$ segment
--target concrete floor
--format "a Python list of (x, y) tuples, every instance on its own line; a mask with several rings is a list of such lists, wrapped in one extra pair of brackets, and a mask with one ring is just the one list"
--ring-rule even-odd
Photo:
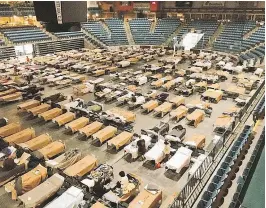
[[(74, 148), (78, 148), (85, 154), (91, 154), (96, 156), (100, 163), (107, 163), (113, 165), (116, 177), (119, 171), (123, 170), (128, 173), (130, 172), (136, 174), (142, 179), (143, 185), (148, 183), (155, 184), (163, 190), (163, 206), (167, 204), (168, 199), (175, 193), (178, 193), (186, 183), (188, 178), (187, 171), (173, 180), (168, 177), (166, 177), (164, 168), (160, 168), (155, 170), (151, 170), (143, 166), (143, 162), (139, 161), (128, 163), (123, 157), (123, 152), (122, 150), (115, 154), (108, 153), (106, 150), (106, 144), (104, 144), (100, 147), (97, 147), (91, 144), (91, 140), (83, 141), (78, 140), (77, 135), (70, 135), (65, 133), (64, 127), (58, 128), (53, 126), (53, 123), (40, 121), (38, 118), (30, 119), (26, 113), (18, 113), (16, 107), (17, 103), (11, 103), (13, 104), (2, 105), (0, 108), (0, 117), (6, 116), (12, 122), (20, 121), (23, 127), (23, 128), (32, 127), (35, 129), (37, 135), (44, 133), (49, 133), (54, 140), (61, 140), (65, 142), (67, 149)], [(213, 108), (213, 112), (210, 118), (206, 117), (203, 122), (199, 124), (197, 128), (190, 127), (186, 125), (186, 120), (184, 119), (178, 123), (181, 124), (187, 129), (187, 136), (190, 136), (194, 134), (204, 134), (206, 137), (206, 147), (208, 145), (214, 136), (213, 129), (213, 124), (218, 116), (222, 114), (223, 111), (235, 105), (231, 99), (221, 101), (217, 104), (210, 104)], [(145, 129), (153, 127), (159, 123), (162, 120), (168, 121), (168, 115), (161, 119), (153, 117), (151, 114), (145, 115), (141, 114), (139, 109), (134, 110), (137, 116), (133, 131), (139, 133), (141, 129)], [(6, 194), (2, 188), (0, 188), (0, 207), (6, 208), (15, 207), (17, 203), (11, 200), (11, 196)], [(74, 93), (71, 87), (61, 90), (57, 90), (53, 88), (46, 87), (44, 92), (45, 96), (53, 94), (59, 91), (67, 95)], [(184, 99), (187, 104), (192, 100), (201, 98), (199, 94), (196, 94), (190, 97)], [(86, 101), (93, 100), (95, 99), (92, 93), (80, 97)], [(150, 89), (150, 85), (148, 84), (142, 86), (142, 92), (145, 93)], [(230, 79), (225, 82), (221, 83), (223, 89), (229, 83), (231, 83), (231, 76)], [(186, 69), (188, 67), (188, 63), (177, 66), (180, 68)], [(143, 63), (139, 63), (128, 68), (136, 69)], [(108, 105), (104, 105), (104, 110), (108, 109), (114, 106), (114, 104)], [(170, 127), (177, 124), (170, 120)], [(173, 91), (170, 91), (170, 98), (174, 96)], [(109, 77), (105, 75), (105, 80), (107, 81)], [(153, 61), (151, 63), (155, 63), (158, 61)], [(121, 107), (125, 109), (127, 107)]]

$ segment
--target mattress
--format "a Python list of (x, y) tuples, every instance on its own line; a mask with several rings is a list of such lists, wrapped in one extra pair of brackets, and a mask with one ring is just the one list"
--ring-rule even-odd
[(176, 152), (174, 155), (170, 160), (166, 162), (166, 167), (172, 170), (175, 170), (179, 174), (183, 167), (188, 167), (189, 163), (190, 163), (190, 159), (193, 151), (189, 149), (184, 147), (180, 147)]
[(186, 116), (187, 112), (188, 112), (188, 108), (187, 108), (184, 106), (179, 106), (178, 108), (170, 112), (170, 116), (173, 117), (177, 118), (178, 120), (185, 116)]
[(162, 161), (164, 157), (164, 155), (163, 151), (165, 146), (164, 141), (160, 140), (146, 153), (145, 154), (144, 156), (146, 160), (155, 161), (155, 163), (158, 163)]
[(97, 202), (90, 207), (92, 208), (107, 208), (105, 205), (99, 202)]
[(227, 115), (221, 115), (223, 116), (219, 116), (216, 120), (214, 126), (217, 127), (228, 128), (231, 124), (233, 122), (233, 118)]
[(0, 101), (7, 101), (5, 102), (10, 101), (11, 101), (19, 99), (23, 98), (22, 97), (22, 92), (16, 92), (14, 93), (0, 97)]
[(143, 190), (130, 202), (128, 208), (150, 208), (159, 207), (160, 204), (162, 199), (162, 191), (159, 191), (155, 194), (148, 192), (150, 191), (144, 190)]
[(97, 166), (97, 160), (94, 156), (88, 155), (73, 165), (65, 169), (64, 173), (69, 176), (76, 176), (81, 177), (88, 173), (92, 170)]
[(106, 141), (112, 137), (114, 136), (117, 131), (117, 128), (116, 128), (112, 126), (108, 126), (103, 129), (94, 134), (93, 133), (93, 138), (96, 139), (97, 139), (102, 143)]
[(204, 143), (205, 145), (205, 137), (206, 139), (205, 135), (193, 135), (192, 137), (188, 137), (184, 139), (183, 143), (186, 145), (187, 145), (194, 147), (199, 148), (203, 146)]
[(59, 154), (60, 153), (61, 153), (65, 150), (65, 146), (62, 142), (58, 141), (55, 141), (51, 143), (41, 149), (38, 150), (39, 154), (40, 152), (44, 158), (47, 159), (51, 158)]
[(111, 145), (115, 146), (116, 149), (118, 149), (126, 144), (132, 139), (133, 135), (132, 133), (125, 131), (124, 131), (118, 135), (110, 140), (108, 142), (109, 147)]
[(18, 145), (25, 149), (30, 149), (28, 150), (34, 151), (42, 148), (46, 146), (53, 141), (52, 140), (52, 139), (49, 134), (43, 134), (30, 140), (24, 143), (21, 143)]
[(88, 137), (92, 135), (101, 129), (103, 125), (103, 123), (96, 121), (92, 123), (80, 129), (79, 128), (79, 132), (82, 134), (84, 134)]
[(72, 121), (69, 123), (65, 125), (65, 127), (71, 129), (73, 133), (74, 132), (75, 132), (87, 125), (89, 123), (89, 119), (85, 117), (81, 117), (77, 119), (73, 121)]
[(35, 137), (35, 130), (32, 128), (29, 128), (25, 129), (21, 131), (9, 136), (4, 138), (4, 141), (8, 142), (10, 145), (22, 143), (26, 142), (30, 140)]
[(24, 206), (28, 208), (33, 208), (39, 205), (48, 199), (56, 193), (60, 188), (63, 184), (64, 180), (64, 177), (63, 177), (58, 174), (55, 174), (49, 178), (44, 182), (30, 191), (23, 195), (18, 197), (21, 202), (23, 202)]
[(174, 104), (167, 102), (165, 102), (153, 110), (157, 111), (155, 112), (160, 112), (165, 113), (169, 112), (172, 108), (172, 105)]
[(182, 96), (176, 96), (172, 98), (169, 100), (169, 102), (174, 104), (174, 105), (178, 107), (180, 105), (185, 103), (185, 98)]
[(47, 176), (47, 169), (41, 165), (39, 163), (39, 165), (30, 171), (21, 176), (21, 180), (12, 181), (4, 186), (7, 192), (12, 192), (14, 196), (19, 195), (21, 195), (31, 190), (37, 186), (43, 181), (44, 181)]
[(58, 116), (57, 117), (52, 119), (53, 124), (54, 123), (57, 123), (59, 127), (60, 126), (61, 126), (71, 121), (75, 118), (75, 114), (71, 112), (67, 112), (63, 114)]
[(193, 120), (197, 121), (198, 120), (203, 116), (204, 116), (204, 112), (202, 110), (196, 109), (196, 110), (191, 113), (192, 114), (187, 115), (187, 120), (192, 121)]
[(20, 110), (27, 110), (31, 108), (36, 107), (39, 105), (40, 105), (40, 101), (36, 100), (31, 100), (29, 101), (28, 101), (24, 103), (17, 105), (17, 109)]
[(50, 109), (52, 107), (48, 104), (44, 103), (45, 104), (42, 104), (36, 107), (30, 109), (27, 111), (33, 114), (33, 116), (37, 116), (37, 115), (42, 113)]
[(63, 194), (54, 200), (44, 207), (45, 208), (77, 208), (79, 204), (80, 204), (83, 199), (84, 195), (83, 190), (73, 186), (70, 187), (70, 188), (66, 190)]
[(9, 94), (15, 93), (17, 90), (12, 88), (13, 89), (9, 89), (2, 92), (0, 92), (0, 97), (2, 97)]
[(150, 100), (152, 101), (149, 101), (146, 103), (142, 105), (142, 108), (146, 110), (150, 111), (154, 109), (158, 106), (158, 101), (154, 100)]
[(64, 153), (52, 160), (49, 160), (45, 162), (46, 166), (53, 168), (57, 168), (61, 170), (63, 170), (70, 166), (74, 164), (82, 158), (82, 155), (80, 151), (76, 149), (72, 149)]
[(46, 121), (52, 120), (54, 118), (62, 114), (62, 109), (58, 108), (54, 108), (50, 110), (49, 110), (38, 115), (39, 117), (44, 119)]
[(9, 124), (5, 126), (0, 128), (0, 137), (4, 137), (9, 136), (18, 132), (21, 130), (21, 126), (20, 123), (12, 123), (10, 124)]

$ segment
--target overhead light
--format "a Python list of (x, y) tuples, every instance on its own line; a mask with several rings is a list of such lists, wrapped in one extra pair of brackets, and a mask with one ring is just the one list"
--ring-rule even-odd
[(29, 17), (32, 17), (32, 15), (29, 15)]
[(97, 18), (99, 15), (98, 13), (95, 14)]

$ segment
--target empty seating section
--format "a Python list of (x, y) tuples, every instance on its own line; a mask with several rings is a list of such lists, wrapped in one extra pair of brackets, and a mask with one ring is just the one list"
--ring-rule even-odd
[(35, 15), (34, 7), (17, 7), (17, 9), (19, 13), (18, 15), (26, 16), (33, 15), (31, 16)]
[(215, 32), (217, 30), (218, 26), (219, 25), (217, 21), (203, 21), (197, 20), (199, 21), (195, 21), (191, 22), (192, 28), (195, 28), (197, 30), (201, 30), (204, 35), (201, 39), (196, 46), (196, 48), (204, 48), (208, 42), (210, 38)]
[(82, 32), (80, 31), (77, 31), (73, 32), (57, 32), (53, 34), (59, 39), (65, 39), (72, 38), (83, 37), (86, 35)]
[(233, 198), (229, 206), (229, 208), (236, 208), (240, 207), (241, 202), (239, 199), (242, 194), (242, 198), (243, 196), (243, 195), (246, 191), (245, 187), (244, 189), (245, 183), (248, 183), (247, 180), (248, 177), (252, 177), (254, 173), (254, 168), (256, 168), (256, 159), (257, 161), (259, 157), (263, 155), (260, 154), (260, 150), (263, 145), (265, 137), (265, 126), (256, 145), (251, 157), (250, 157), (249, 161), (246, 166), (242, 174), (242, 176), (244, 183), (239, 183), (237, 186), (236, 192), (234, 193)]
[(114, 43), (116, 45), (128, 45), (128, 42), (125, 30), (123, 21), (121, 19), (115, 18), (111, 18), (113, 19), (109, 19), (105, 20), (105, 22), (111, 32), (111, 39)]
[(254, 21), (237, 21), (228, 23), (224, 26), (224, 30), (222, 32), (216, 40), (214, 44), (214, 49), (218, 51), (229, 52), (237, 52), (241, 51), (243, 40), (244, 42), (244, 35), (251, 30), (256, 26)]
[(260, 62), (264, 59), (265, 55), (265, 45), (261, 45), (252, 49), (246, 53), (244, 53), (240, 54), (239, 58), (240, 62), (243, 62), (245, 60), (255, 59), (255, 62), (259, 60), (260, 60)]
[(94, 45), (100, 48), (102, 48), (102, 45), (98, 42), (89, 36), (88, 37), (86, 34), (85, 39), (90, 42)]
[(265, 95), (260, 101), (258, 105), (256, 107), (253, 114), (253, 120), (255, 120), (255, 121), (259, 119), (263, 119), (265, 116)]
[(40, 41), (44, 41), (52, 39), (45, 33), (45, 32), (40, 29), (36, 27), (27, 27), (23, 28), (19, 27), (21, 28), (10, 28), (2, 30), (1, 31), (6, 38), (13, 43), (23, 43)]
[[(150, 45), (156, 40), (153, 40), (153, 38), (150, 33), (151, 22), (146, 18), (137, 18), (129, 21), (130, 29), (134, 40), (137, 46), (138, 45)], [(161, 38), (162, 37), (159, 37), (159, 41)]]
[[(159, 19), (157, 22), (153, 35), (156, 36), (160, 36), (162, 35), (165, 40), (163, 40), (163, 42), (179, 27), (180, 23), (180, 21), (175, 18), (166, 18), (162, 19)], [(161, 41), (160, 43), (162, 43)]]
[(177, 35), (177, 40), (181, 40), (183, 35), (187, 34), (185, 33), (191, 32), (192, 29), (199, 30), (204, 34), (203, 38), (198, 42), (195, 48), (204, 48), (208, 42), (210, 37), (215, 33), (219, 24), (217, 21), (205, 20), (197, 20), (189, 22), (188, 22)]
[(241, 45), (242, 47), (241, 46), (241, 51), (243, 51), (253, 48), (254, 46), (263, 42), (265, 42), (265, 25), (264, 25), (258, 29), (258, 30), (254, 32), (246, 39), (244, 39)]
[(98, 21), (89, 20), (87, 23), (83, 23), (82, 27), (88, 32), (92, 35), (97, 38), (101, 41), (107, 45), (116, 45), (112, 42), (111, 38), (111, 34), (109, 34), (107, 30), (106, 31), (102, 24)]
[(197, 206), (197, 208), (211, 208), (212, 204), (215, 200), (221, 189), (224, 183), (234, 164), (234, 163), (240, 154), (244, 146), (247, 142), (250, 134), (252, 130), (251, 126), (246, 125), (241, 133), (234, 143), (224, 161), (220, 166), (218, 170), (212, 180), (207, 189), (202, 196), (201, 200), (200, 201)]
[(130, 28), (135, 42), (138, 45), (159, 45), (166, 41), (167, 38), (177, 29), (180, 24), (180, 23), (177, 19), (173, 18), (169, 18), (159, 19), (156, 24), (154, 31), (155, 32), (151, 32), (151, 21), (146, 18), (137, 18), (129, 21)]
[(14, 8), (9, 7), (11, 6), (7, 4), (0, 4), (0, 16), (13, 16), (15, 13), (13, 9)]

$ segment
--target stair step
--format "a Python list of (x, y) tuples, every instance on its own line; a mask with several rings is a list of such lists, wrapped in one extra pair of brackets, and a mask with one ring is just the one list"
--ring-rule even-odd
[(157, 22), (155, 19), (152, 23), (151, 21), (150, 32), (150, 33), (154, 33), (157, 23)]
[(180, 24), (177, 29), (173, 32), (163, 44), (163, 46), (168, 46), (169, 44), (178, 33), (182, 30), (185, 25)]
[(135, 45), (135, 42), (132, 34), (131, 31), (129, 24), (130, 23), (126, 21), (125, 20), (124, 25), (125, 30), (129, 45)]
[(253, 29), (246, 33), (243, 37), (243, 39), (247, 39), (255, 32), (260, 28), (259, 26), (255, 26)]
[(97, 42), (103, 47), (106, 48), (107, 47), (106, 44), (105, 44), (97, 38), (82, 28), (81, 31), (86, 34), (86, 35), (90, 37)]

